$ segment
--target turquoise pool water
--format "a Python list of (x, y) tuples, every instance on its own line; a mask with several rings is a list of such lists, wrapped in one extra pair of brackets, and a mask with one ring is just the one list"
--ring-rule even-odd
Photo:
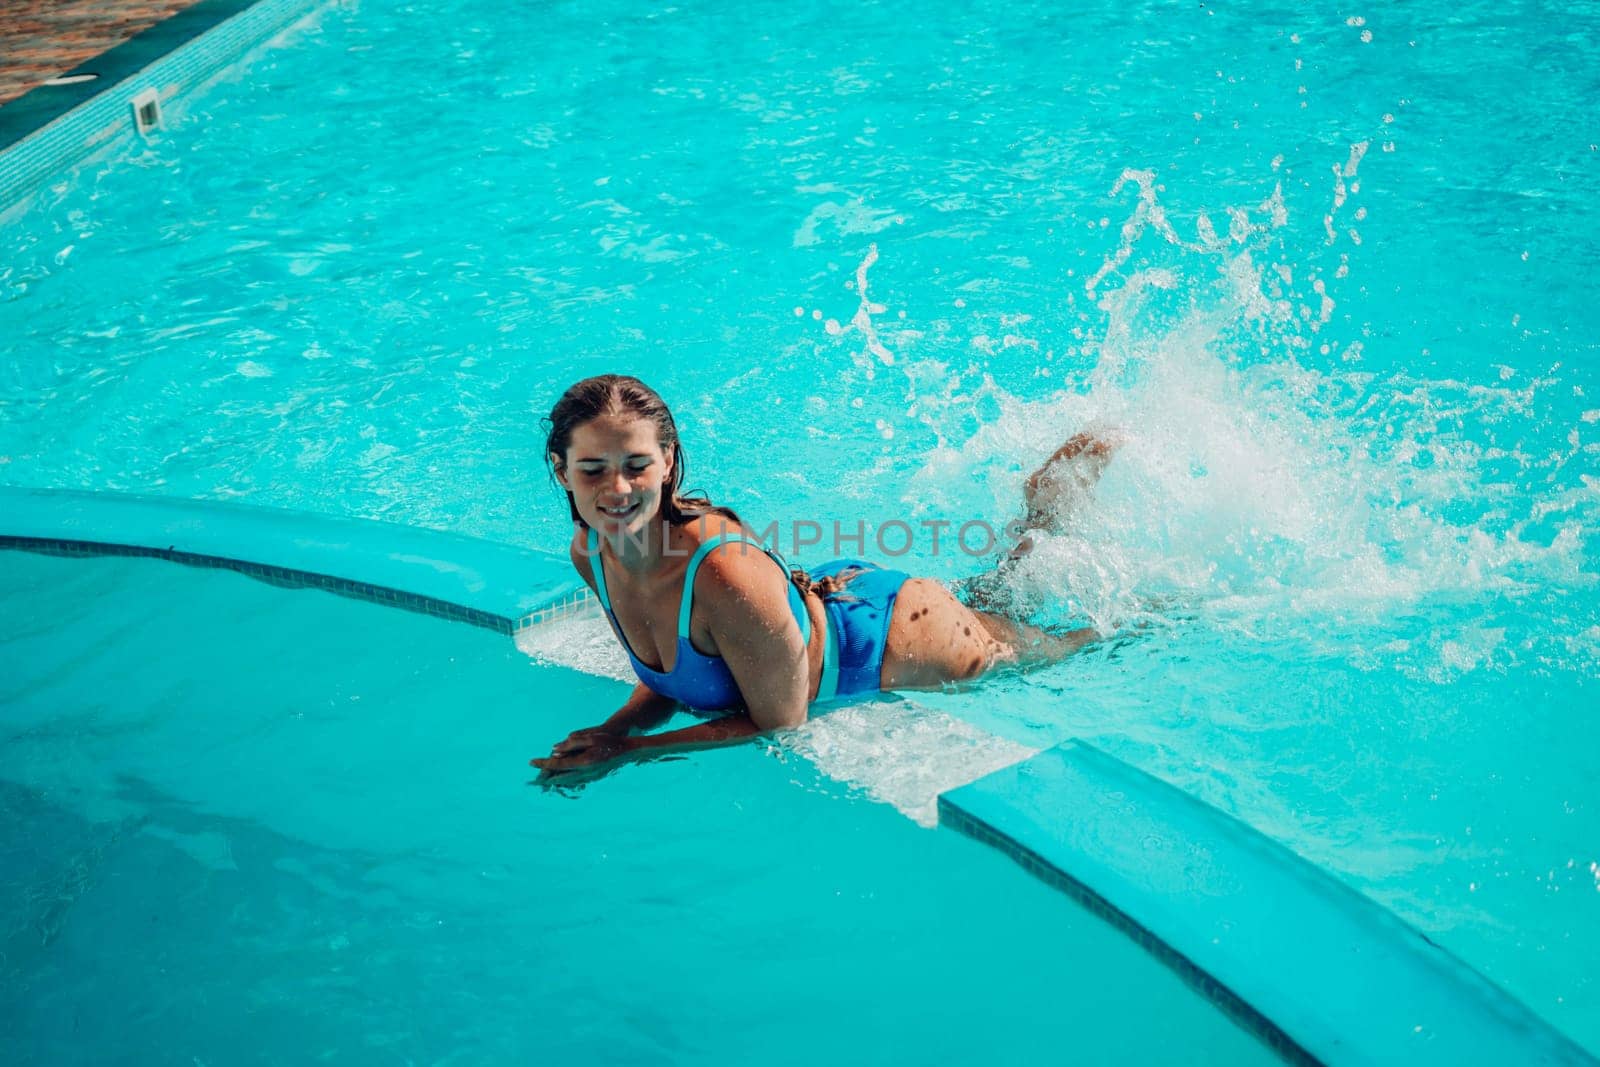
[(621, 684), (531, 663), (498, 634), (380, 607), (152, 561), (60, 559), (6, 551), (0, 591), (0, 698), (6, 710), (0, 802), (0, 1039), (8, 1063), (191, 1062), (499, 1062), (555, 1058), (587, 1063), (946, 1061), (1049, 1058), (1065, 1045), (1091, 1062), (1147, 1062), (1182, 1044), (1187, 1063), (1270, 1063), (1272, 1057), (1140, 949), (992, 850), (950, 833), (930, 833), (783, 753), (752, 746), (654, 765), (573, 797), (528, 787), (525, 751), (534, 739), (584, 723), (587, 707), (625, 694)]
[[(1592, 1049), (1600, 1048), (1600, 991), (1587, 964), (1600, 946), (1600, 756), (1591, 710), (1600, 637), (1594, 549), (1600, 404), (1591, 278), (1600, 256), (1600, 158), (1593, 129), (1600, 9), (1473, 4), (1380, 10), (973, 4), (960, 11), (578, 7), (495, 16), (425, 3), (336, 9), (184, 106), (157, 143), (121, 147), (4, 220), (0, 266), (0, 481), (221, 497), (417, 523), (546, 547), (562, 543), (563, 517), (539, 461), (536, 416), (578, 375), (624, 369), (653, 381), (679, 411), (695, 482), (764, 523), (1009, 518), (1030, 465), (1074, 429), (1119, 426), (1127, 442), (1096, 493), (1024, 566), (1011, 592), (1043, 618), (1084, 618), (1137, 636), (1046, 672), (917, 702), (1013, 747), (1081, 735), (1246, 820), (1395, 909)], [(914, 569), (956, 579), (982, 564), (922, 542)], [(646, 767), (585, 793), (584, 806), (627, 790), (674, 789)], [(528, 747), (552, 732), (534, 715), (496, 732)], [(909, 763), (937, 754), (936, 740), (916, 739)], [(713, 777), (732, 755), (690, 761)], [(864, 738), (879, 763), (901, 750)]]

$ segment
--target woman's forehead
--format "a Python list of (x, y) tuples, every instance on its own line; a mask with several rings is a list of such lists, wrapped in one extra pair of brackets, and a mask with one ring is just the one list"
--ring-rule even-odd
[(659, 450), (659, 438), (656, 426), (649, 420), (633, 414), (605, 414), (574, 427), (569, 448), (570, 452), (583, 454), (613, 452), (649, 452)]

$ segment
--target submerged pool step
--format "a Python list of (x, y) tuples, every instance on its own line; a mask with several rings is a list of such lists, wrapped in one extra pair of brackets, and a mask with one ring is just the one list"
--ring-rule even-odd
[(1596, 1064), (1596, 1060), (1512, 997), (1384, 908), (1264, 836), (1192, 797), (1078, 740), (1064, 744), (940, 796), (940, 821), (1003, 850), (1032, 872), (1068, 893), (1130, 934), (1292, 1061), (1349, 1064)]
[(107, 554), (154, 557), (192, 565), (229, 569), (280, 585), (305, 586), (510, 633), (536, 623), (588, 591), (565, 557), (486, 540), (390, 523), (223, 502), (89, 492), (0, 488), (0, 546), (61, 554)]

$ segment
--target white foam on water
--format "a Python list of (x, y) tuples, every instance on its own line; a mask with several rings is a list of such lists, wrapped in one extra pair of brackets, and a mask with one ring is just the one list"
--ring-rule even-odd
[(873, 799), (891, 805), (921, 825), (931, 827), (937, 824), (937, 795), (1036, 754), (1036, 750), (992, 734), (951, 715), (922, 706), (911, 700), (872, 701), (825, 711), (784, 736), (784, 745), (809, 760), (825, 775), (858, 788)]
[[(937, 795), (1034, 754), (1036, 750), (998, 737), (946, 713), (920, 706), (911, 700), (877, 699), (860, 704), (838, 706), (813, 715), (803, 727), (774, 736), (776, 744), (810, 761), (819, 772), (897, 810), (925, 827), (937, 824)], [(516, 637), (517, 648), (538, 661), (620, 681), (634, 682), (632, 668), (596, 603), (593, 610), (581, 610), (524, 628)], [(595, 708), (596, 722), (615, 709)]]
[(520, 651), (538, 661), (620, 681), (634, 681), (634, 675), (627, 657), (595, 601), (593, 609), (576, 612), (541, 622), (518, 631), (515, 642)]

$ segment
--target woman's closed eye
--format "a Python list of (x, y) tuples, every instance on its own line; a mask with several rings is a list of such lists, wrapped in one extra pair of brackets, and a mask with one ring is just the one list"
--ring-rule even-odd
[[(625, 466), (626, 472), (630, 474), (641, 474), (648, 470), (653, 464), (653, 460), (645, 459), (629, 461)], [(579, 464), (578, 469), (579, 473), (587, 477), (603, 476), (606, 471), (605, 465), (585, 465)]]

